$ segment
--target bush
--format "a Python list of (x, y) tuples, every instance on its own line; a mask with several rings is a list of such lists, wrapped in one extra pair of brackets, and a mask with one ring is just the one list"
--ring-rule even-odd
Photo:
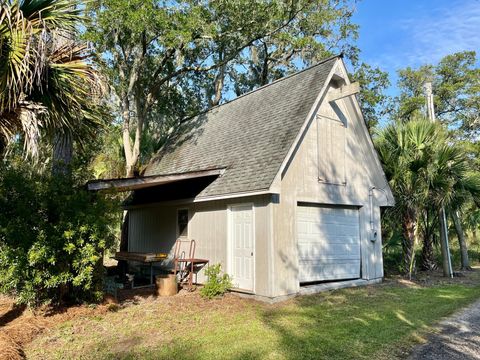
[(205, 273), (208, 278), (204, 286), (200, 291), (201, 296), (210, 299), (225, 294), (232, 286), (232, 280), (229, 274), (221, 274), (221, 264), (217, 264), (206, 267)]
[(103, 265), (102, 260), (103, 252), (111, 247), (114, 243), (120, 214), (115, 203), (100, 194), (88, 192), (84, 187), (78, 187), (85, 181), (71, 176), (52, 176), (49, 170), (41, 173), (32, 170), (26, 165), (0, 166), (0, 292), (16, 296), (18, 302), (33, 305), (48, 302), (58, 302), (67, 300), (80, 301), (98, 301), (102, 296)]

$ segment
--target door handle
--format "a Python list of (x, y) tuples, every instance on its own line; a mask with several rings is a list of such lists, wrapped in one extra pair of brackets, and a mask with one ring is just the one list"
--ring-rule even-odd
[(251, 256), (253, 256), (253, 252), (251, 252)]

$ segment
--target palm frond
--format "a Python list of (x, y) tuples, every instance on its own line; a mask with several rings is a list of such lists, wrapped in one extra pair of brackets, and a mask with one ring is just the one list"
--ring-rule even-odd
[(91, 63), (87, 46), (73, 41), (76, 25), (81, 18), (80, 2), (76, 0), (16, 0), (0, 6), (0, 136), (5, 140), (14, 139), (14, 135), (21, 133), (27, 151), (33, 155), (37, 152), (40, 133), (51, 133), (58, 130), (76, 135), (81, 139), (86, 132), (90, 132), (102, 122), (103, 113), (95, 99), (103, 92), (102, 81)]
[(33, 24), (36, 29), (46, 28), (51, 31), (74, 31), (75, 27), (82, 18), (80, 7), (81, 2), (76, 0), (22, 0), (19, 5), (20, 10), (27, 19)]

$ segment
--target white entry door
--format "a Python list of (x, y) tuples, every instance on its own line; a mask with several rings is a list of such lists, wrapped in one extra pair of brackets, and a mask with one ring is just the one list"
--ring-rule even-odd
[(360, 237), (359, 212), (357, 208), (341, 207), (297, 206), (297, 226), (299, 261), (299, 282), (310, 282), (331, 280), (352, 279), (360, 277)]
[(239, 205), (230, 207), (231, 220), (230, 221), (231, 227), (230, 231), (231, 237), (230, 242), (231, 256), (230, 254), (231, 262), (230, 270), (233, 277), (233, 284), (236, 288), (250, 291), (254, 291), (254, 225), (252, 205)]

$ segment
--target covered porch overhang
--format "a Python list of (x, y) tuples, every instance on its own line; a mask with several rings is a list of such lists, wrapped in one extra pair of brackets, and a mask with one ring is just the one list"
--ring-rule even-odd
[[(132, 207), (141, 207), (160, 202), (179, 201), (189, 201), (194, 198), (209, 185), (225, 172), (226, 168), (211, 168), (194, 171), (148, 176), (142, 176), (131, 178), (122, 178), (95, 180), (88, 182), (86, 186), (89, 191), (130, 192), (123, 204), (123, 209), (128, 210)], [(124, 284), (128, 284), (133, 288), (150, 287), (154, 286), (154, 274), (164, 274), (167, 271), (179, 272), (176, 266), (172, 269), (168, 263), (176, 263), (169, 248), (154, 250), (147, 248), (141, 248), (131, 251), (129, 246), (128, 231), (129, 223), (127, 212), (122, 225), (120, 249), (112, 258), (120, 262), (115, 271)], [(185, 263), (182, 269), (188, 266), (190, 270), (188, 288), (192, 288), (193, 274), (193, 265), (195, 265), (195, 274), (200, 270), (199, 262), (205, 265), (209, 260), (193, 258), (194, 253), (191, 260)], [(163, 242), (174, 245), (173, 239), (162, 239)], [(143, 271), (144, 267), (148, 268), (148, 275)], [(128, 271), (130, 278), (126, 275)]]
[(148, 176), (142, 176), (130, 178), (102, 179), (89, 181), (87, 184), (87, 189), (91, 191), (112, 190), (120, 192), (127, 191), (131, 191), (143, 189), (186, 180), (196, 179), (210, 177), (216, 177), (221, 176), (224, 172), (226, 168), (214, 168), (188, 172), (167, 174)]

